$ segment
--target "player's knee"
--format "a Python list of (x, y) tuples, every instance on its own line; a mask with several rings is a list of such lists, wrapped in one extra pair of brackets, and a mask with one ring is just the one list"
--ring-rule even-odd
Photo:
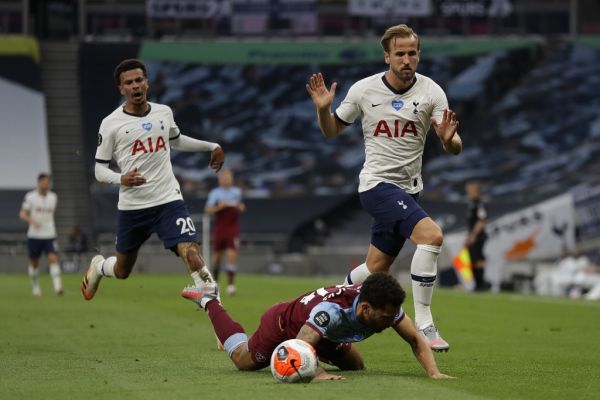
[(231, 359), (234, 364), (238, 370), (243, 371), (253, 371), (258, 369), (257, 365), (252, 359), (249, 352), (241, 347), (237, 348), (239, 349), (234, 350), (231, 355)]
[(365, 365), (363, 360), (362, 359), (356, 361), (347, 368), (347, 370), (361, 370), (365, 369)]
[(350, 371), (357, 370), (361, 370), (365, 369), (365, 364), (361, 357), (360, 359), (354, 359), (347, 361), (340, 366), (341, 371), (342, 370)]
[(435, 227), (431, 229), (427, 236), (427, 244), (435, 246), (442, 246), (443, 242), (443, 233), (441, 229), (441, 228), (436, 225), (435, 226)]

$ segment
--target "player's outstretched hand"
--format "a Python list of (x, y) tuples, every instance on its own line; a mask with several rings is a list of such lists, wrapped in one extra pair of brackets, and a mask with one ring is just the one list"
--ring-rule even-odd
[(146, 184), (146, 179), (139, 173), (137, 168), (136, 168), (132, 171), (130, 171), (121, 176), (121, 185), (131, 187), (143, 185), (145, 182)]
[(314, 378), (317, 380), (330, 380), (328, 381), (335, 380), (345, 380), (344, 376), (326, 373), (323, 373), (323, 374), (318, 375)]
[(218, 172), (222, 167), (224, 163), (224, 160), (225, 156), (224, 152), (220, 146), (219, 146), (211, 152), (211, 155), (209, 163), (209, 167), (212, 169), (216, 172)]
[(314, 379), (317, 380), (342, 380), (346, 379), (344, 377), (340, 375), (330, 374), (320, 367), (319, 367), (317, 371), (317, 373)]
[(451, 109), (446, 109), (443, 114), (442, 121), (438, 122), (434, 118), (430, 118), (437, 135), (441, 140), (445, 144), (449, 144), (457, 130), (459, 125), (456, 115)]
[(430, 378), (435, 379), (456, 379), (456, 378), (439, 372), (431, 375), (430, 374)]
[(320, 72), (316, 74), (312, 74), (309, 79), (309, 83), (306, 84), (306, 88), (311, 98), (317, 109), (329, 108), (333, 102), (337, 85), (337, 82), (332, 83), (331, 88), (327, 90), (322, 73)]

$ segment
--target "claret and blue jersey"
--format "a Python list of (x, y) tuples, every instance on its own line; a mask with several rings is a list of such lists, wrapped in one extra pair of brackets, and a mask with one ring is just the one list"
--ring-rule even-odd
[[(358, 303), (360, 299), (360, 284), (350, 286), (341, 286), (326, 288), (321, 288), (294, 301), (309, 317), (304, 319), (304, 323), (316, 330), (323, 337), (334, 343), (346, 343), (359, 342), (373, 335), (375, 331), (358, 320), (356, 313)], [(394, 319), (394, 323), (400, 322), (404, 316), (404, 312), (402, 306)]]

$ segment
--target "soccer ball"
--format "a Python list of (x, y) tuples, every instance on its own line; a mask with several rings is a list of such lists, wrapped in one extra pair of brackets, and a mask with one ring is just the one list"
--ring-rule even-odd
[(270, 364), (272, 374), (276, 380), (285, 383), (308, 383), (315, 377), (318, 365), (318, 361), (315, 349), (308, 343), (302, 340), (296, 339), (291, 339), (285, 341), (278, 345), (272, 354)]

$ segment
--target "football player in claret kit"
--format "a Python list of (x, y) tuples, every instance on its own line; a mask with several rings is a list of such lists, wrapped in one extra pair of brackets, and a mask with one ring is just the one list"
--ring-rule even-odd
[(224, 254), (225, 256), (225, 268), (227, 275), (227, 293), (233, 296), (236, 292), (234, 279), (237, 268), (237, 250), (239, 246), (239, 240), (240, 226), (239, 217), (245, 210), (245, 205), (242, 200), (242, 192), (240, 188), (233, 185), (233, 173), (230, 169), (225, 169), (220, 172), (218, 177), (219, 187), (210, 191), (205, 208), (206, 213), (215, 216), (213, 227), (213, 275), (215, 280), (218, 281), (219, 269)]
[(19, 215), (21, 219), (29, 224), (27, 235), (28, 252), (29, 260), (28, 273), (31, 279), (32, 285), (32, 294), (35, 296), (41, 296), (41, 289), (39, 283), (39, 258), (44, 252), (47, 256), (49, 265), (49, 271), (52, 278), (55, 294), (63, 295), (63, 290), (61, 276), (61, 271), (58, 260), (56, 245), (56, 231), (54, 219), (54, 214), (57, 204), (57, 194), (50, 190), (51, 178), (48, 174), (42, 173), (38, 175), (36, 190), (26, 193)]
[[(344, 285), (322, 288), (307, 293), (291, 301), (277, 304), (271, 307), (262, 315), (257, 331), (248, 339), (242, 326), (231, 318), (219, 301), (217, 285), (213, 282), (203, 282), (199, 285), (185, 288), (181, 295), (197, 304), (206, 311), (217, 335), (235, 366), (241, 370), (257, 370), (268, 366), (271, 354), (282, 341), (295, 338), (306, 341), (314, 347), (320, 360), (335, 366), (342, 370), (359, 370), (365, 368), (362, 356), (352, 344), (363, 340), (390, 327), (396, 331), (410, 346), (416, 358), (429, 376), (436, 379), (450, 377), (439, 372), (432, 352), (426, 340), (416, 329), (412, 321), (404, 312), (401, 306), (405, 298), (405, 292), (391, 275), (381, 272), (372, 274), (360, 285)], [(317, 373), (316, 379), (329, 380), (343, 379), (338, 375), (330, 374), (321, 369)]]
[(351, 271), (345, 283), (361, 283), (372, 273), (380, 271), (388, 272), (407, 238), (417, 244), (411, 265), (411, 271), (416, 327), (427, 339), (432, 349), (436, 351), (449, 350), (449, 345), (440, 335), (434, 323), (430, 307), (437, 270), (437, 261), (443, 241), (442, 230), (418, 204), (419, 193), (424, 188), (421, 176), (422, 158), (427, 133), (432, 125), (446, 152), (456, 155), (462, 151), (462, 142), (457, 130), (459, 124), (455, 113), (449, 109), (445, 93), (433, 80), (416, 72), (420, 56), (420, 43), (418, 35), (406, 25), (397, 25), (386, 29), (381, 41), (388, 70), (362, 79), (351, 86), (345, 98), (333, 114), (331, 110), (337, 84), (333, 83), (328, 90), (321, 73), (312, 75), (306, 87), (317, 110), (318, 122), (325, 137), (330, 138), (338, 136), (349, 125), (361, 117), (366, 157), (359, 179), (359, 196), (364, 209), (373, 217), (371, 242), (365, 262)]
[[(155, 232), (167, 248), (175, 252), (183, 261), (196, 284), (206, 280), (213, 281), (208, 268), (201, 256), (194, 224), (183, 200), (179, 185), (173, 173), (170, 157), (171, 148), (188, 152), (211, 151), (209, 166), (217, 172), (224, 163), (224, 153), (218, 144), (198, 140), (182, 135), (174, 120), (172, 111), (168, 106), (147, 101), (148, 82), (145, 64), (139, 60), (129, 59), (119, 63), (114, 72), (115, 82), (126, 101), (103, 120), (99, 131), (96, 157), (95, 174), (98, 181), (120, 185), (118, 208), (118, 221), (116, 247), (116, 256), (105, 258), (99, 254), (93, 258), (81, 284), (81, 290), (85, 300), (92, 300), (102, 277), (127, 278), (135, 264), (140, 246)], [(108, 167), (113, 158), (122, 172), (114, 172)]]

